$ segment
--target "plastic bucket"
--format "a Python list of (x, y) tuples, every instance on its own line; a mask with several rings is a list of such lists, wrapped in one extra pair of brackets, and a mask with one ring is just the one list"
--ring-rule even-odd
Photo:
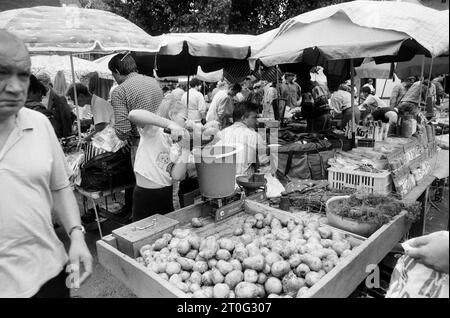
[(194, 152), (195, 163), (197, 172), (200, 191), (203, 196), (209, 198), (222, 198), (230, 196), (235, 192), (236, 162), (236, 154), (242, 150), (242, 145), (214, 145), (212, 146), (208, 146), (202, 149), (195, 149)]

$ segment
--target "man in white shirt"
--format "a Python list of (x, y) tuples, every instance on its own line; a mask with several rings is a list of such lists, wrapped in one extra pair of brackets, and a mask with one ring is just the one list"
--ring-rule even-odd
[(221, 129), (228, 126), (232, 117), (233, 111), (233, 97), (241, 90), (241, 86), (239, 84), (235, 84), (227, 89), (229, 90), (220, 90), (215, 94), (207, 113), (206, 118), (206, 122), (212, 121), (216, 121), (220, 123)]
[[(382, 101), (378, 96), (374, 95), (371, 94), (371, 92), (370, 88), (366, 86), (367, 87), (362, 87), (361, 92), (362, 97), (364, 101), (359, 107), (360, 111), (365, 111), (365, 114), (370, 113), (372, 113), (375, 109), (384, 107), (388, 107), (385, 102)], [(364, 118), (365, 116), (366, 115), (362, 116)]]
[[(106, 125), (114, 123), (114, 113), (111, 104), (107, 101), (99, 97), (94, 94), (91, 94), (86, 86), (78, 82), (75, 86), (76, 88), (78, 105), (81, 107), (86, 107), (86, 105), (90, 105), (90, 108), (92, 113), (94, 126), (95, 126), (95, 131), (98, 132), (104, 129)], [(73, 83), (67, 91), (67, 96), (74, 102), (74, 96)]]
[(375, 89), (373, 85), (373, 81), (372, 79), (368, 79), (367, 83), (362, 87), (366, 87), (370, 88), (370, 90), (371, 94), (375, 95)]
[(258, 163), (259, 168), (262, 173), (270, 172), (274, 172), (276, 168), (275, 164), (273, 165), (274, 169), (272, 169), (270, 160), (266, 153), (266, 144), (261, 135), (256, 132), (258, 105), (247, 102), (243, 102), (235, 105), (233, 112), (233, 118), (234, 124), (220, 131), (219, 132), (216, 137), (218, 140), (217, 144), (236, 145), (243, 145), (243, 150), (236, 155), (236, 175), (252, 175), (255, 171), (254, 164)]
[(189, 92), (189, 105), (187, 99), (188, 95), (187, 92), (182, 95), (181, 102), (188, 108), (188, 120), (199, 121), (205, 116), (206, 109), (205, 108), (205, 100), (203, 95), (200, 91), (202, 83), (199, 79), (194, 78), (189, 83), (190, 87)]

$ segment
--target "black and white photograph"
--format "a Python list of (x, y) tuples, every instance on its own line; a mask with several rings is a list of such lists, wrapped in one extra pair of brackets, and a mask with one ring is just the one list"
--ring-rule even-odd
[(449, 298), (449, 0), (0, 0), (0, 298), (68, 299), (151, 298), (147, 314), (159, 306), (168, 316), (191, 313), (202, 316), (243, 313), (274, 314), (308, 304), (305, 298), (340, 299)]

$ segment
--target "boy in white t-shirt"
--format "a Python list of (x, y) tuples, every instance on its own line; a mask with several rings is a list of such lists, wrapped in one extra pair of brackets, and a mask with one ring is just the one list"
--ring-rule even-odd
[(133, 195), (133, 207), (132, 218), (133, 222), (146, 218), (154, 214), (164, 214), (173, 211), (173, 181), (184, 179), (190, 152), (189, 148), (190, 140), (189, 134), (184, 128), (187, 117), (187, 109), (180, 101), (172, 100), (166, 119), (171, 123), (170, 128), (174, 127), (174, 123), (179, 126), (178, 132), (172, 131), (173, 136), (183, 135), (181, 141), (175, 143), (171, 135), (165, 133), (162, 127), (168, 127), (168, 123), (160, 121), (153, 113), (143, 110), (134, 110), (129, 113), (129, 120), (137, 125), (140, 136), (140, 140), (135, 159), (134, 169), (136, 176), (136, 184)]

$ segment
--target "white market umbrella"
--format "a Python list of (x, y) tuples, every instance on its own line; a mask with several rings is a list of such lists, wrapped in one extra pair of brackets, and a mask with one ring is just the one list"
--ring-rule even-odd
[[(161, 40), (151, 36), (134, 24), (122, 17), (107, 11), (74, 7), (59, 7), (39, 6), (30, 8), (17, 9), (0, 12), (0, 27), (22, 39), (32, 54), (70, 54), (72, 80), (75, 85), (76, 78), (72, 53), (106, 53), (116, 51), (127, 51), (156, 52), (160, 50)], [(81, 134), (78, 102), (74, 86), (77, 115), (78, 134), (81, 141)]]

